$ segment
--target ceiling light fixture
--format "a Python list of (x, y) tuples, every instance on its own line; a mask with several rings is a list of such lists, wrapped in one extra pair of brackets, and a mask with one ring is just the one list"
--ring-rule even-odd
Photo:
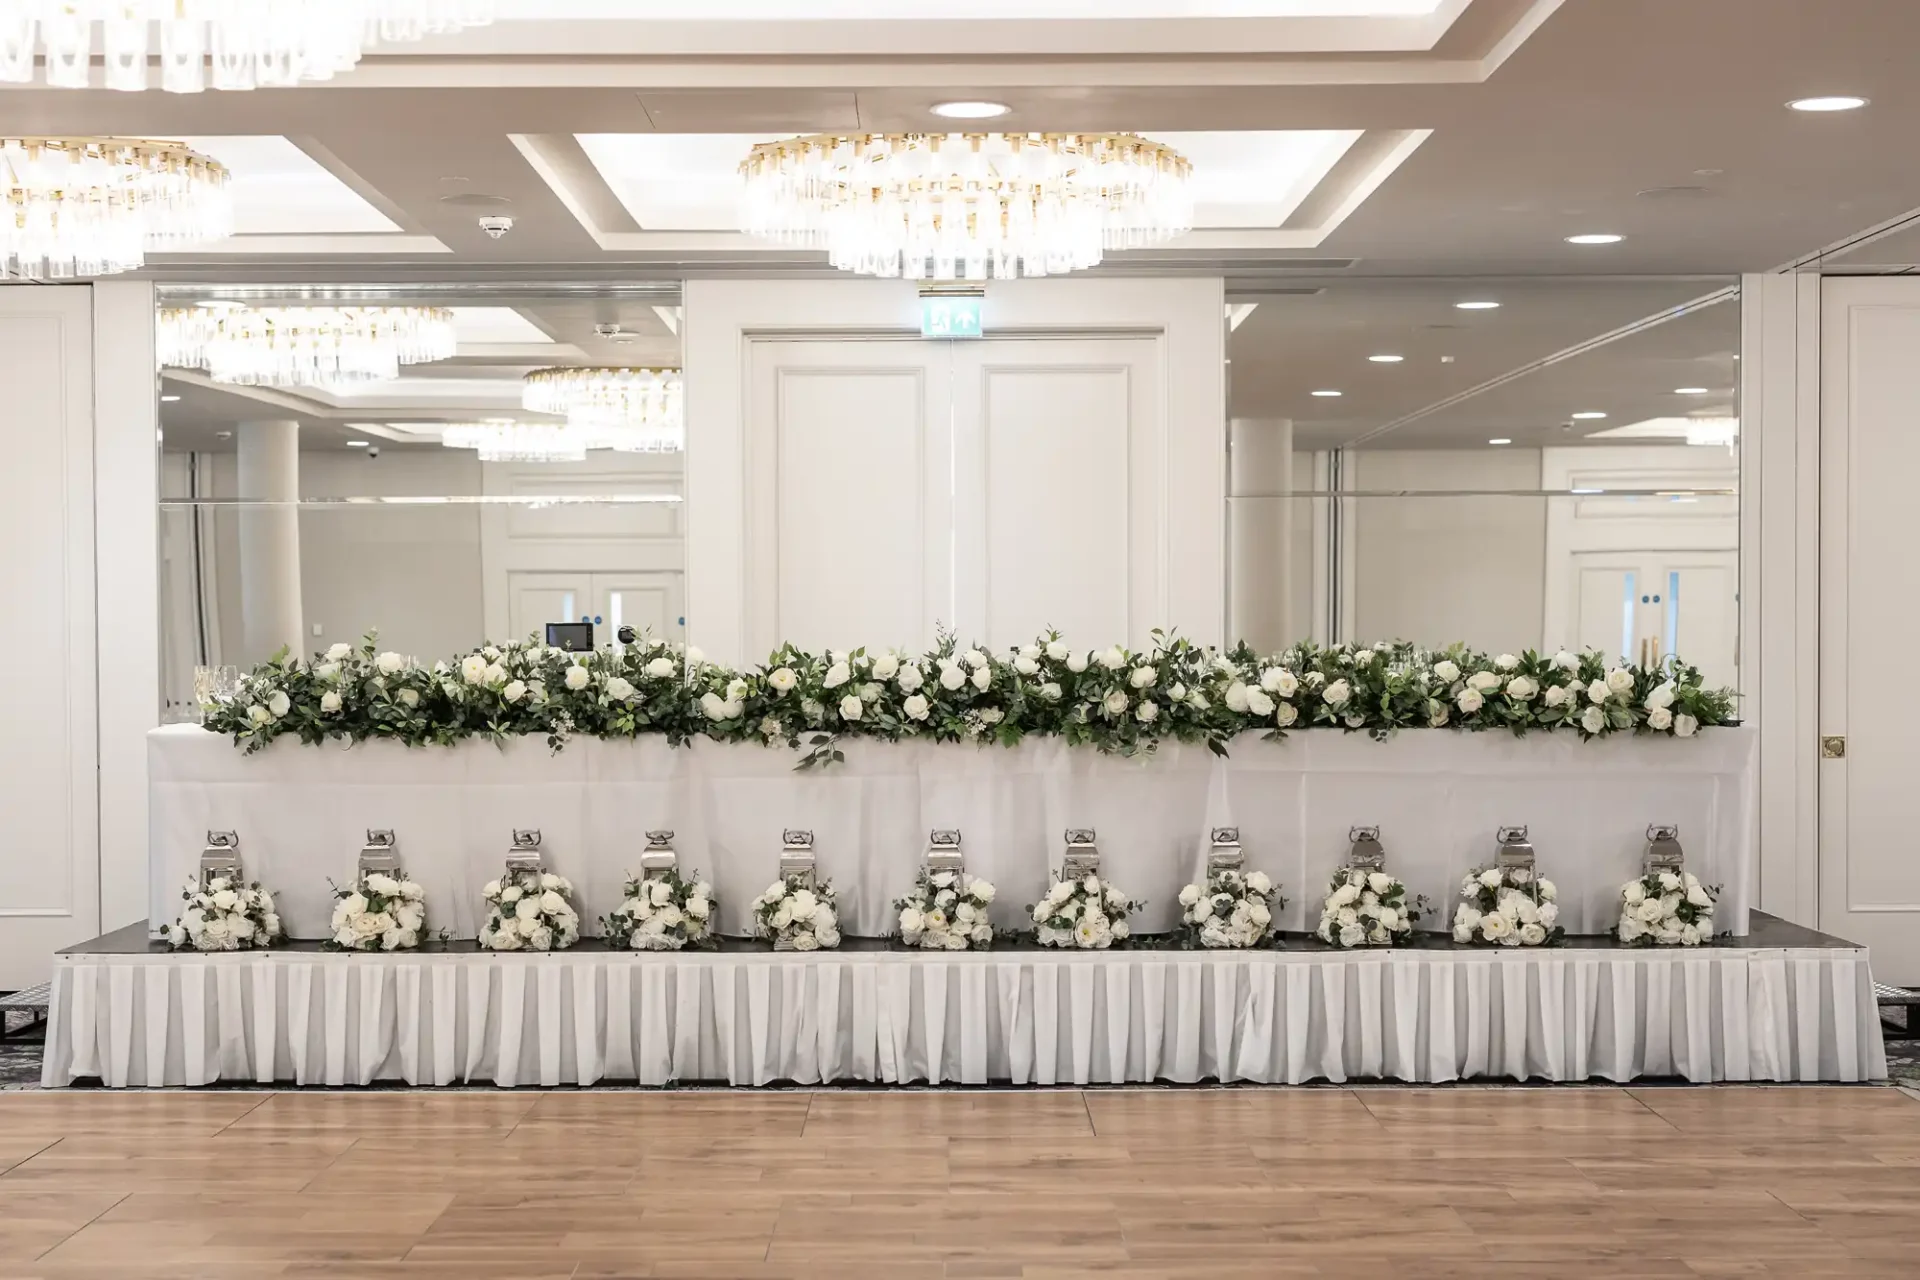
[(1570, 414), (1571, 418), (1575, 420), (1601, 420), (1607, 418), (1607, 413), (1603, 411), (1581, 411)]
[(1709, 394), (1709, 389), (1704, 387), (1682, 387), (1674, 389), (1674, 394), (1693, 396)]
[(1131, 134), (983, 134), (813, 135), (757, 145), (739, 167), (746, 187), (740, 225), (751, 235), (797, 247), (824, 249), (835, 268), (890, 279), (977, 280), (1055, 275), (1098, 265), (1107, 250), (1151, 246), (1188, 231), (1192, 225), (1191, 165), (1174, 149)]
[(1501, 437), (1488, 439), (1488, 444), (1494, 446), (1499, 446), (1510, 445), (1512, 442), (1511, 438)]
[(448, 448), (476, 450), (481, 462), (579, 462), (585, 460), (589, 446), (587, 432), (571, 425), (522, 423), (503, 419), (476, 423), (449, 424), (442, 430), (442, 444)]
[(162, 394), (159, 398), (162, 403), (174, 403), (182, 400), (182, 396), (175, 394)]
[(1802, 98), (1789, 101), (1786, 106), (1797, 111), (1815, 113), (1839, 112), (1857, 109), (1868, 105), (1869, 100), (1863, 97), (1843, 95), (1837, 96), (1821, 96)]
[(401, 366), (447, 359), (456, 353), (457, 342), (450, 310), (418, 307), (241, 307), (214, 311), (198, 308), (169, 309), (160, 314), (157, 335), (158, 359), (163, 366), (204, 369), (215, 382), (232, 385), (333, 388), (397, 380)]
[(672, 368), (589, 367), (540, 369), (526, 375), (523, 386), (523, 408), (566, 417), (568, 427), (583, 435), (586, 448), (607, 448), (622, 452), (680, 452), (686, 447), (681, 372)]
[(1623, 235), (1608, 233), (1583, 233), (1569, 236), (1565, 238), (1567, 243), (1577, 245), (1606, 245), (1618, 243), (1624, 239)]
[(370, 447), (371, 442), (366, 440), (355, 440), (351, 439), (344, 442), (347, 448), (366, 448)]
[(975, 100), (940, 102), (930, 109), (933, 115), (951, 119), (974, 120), (996, 118), (1010, 113), (1012, 107), (999, 102)]
[(1454, 303), (1456, 309), (1469, 311), (1498, 309), (1501, 305), (1499, 302), (1490, 300), (1469, 300)]
[(224, 238), (232, 233), (233, 218), (227, 170), (215, 161), (177, 143), (110, 138), (0, 137), (0, 270), (0, 277), (59, 278), (105, 275), (140, 268), (147, 251), (175, 249)]
[(1369, 361), (1374, 363), (1393, 364), (1402, 362), (1404, 357), (1397, 354), (1376, 354), (1368, 357)]
[(105, 87), (117, 90), (146, 90), (149, 86), (150, 36), (158, 30), (162, 89), (178, 93), (199, 92), (207, 86), (206, 67), (211, 64), (214, 89), (239, 90), (325, 80), (355, 67), (368, 44), (406, 42), (492, 22), (495, 0), (278, 0), (270, 6), (219, 0), (71, 0), (37, 3), (10, 3), (0, 47), (0, 81), (27, 83), (33, 78), (37, 55), (44, 54), (46, 84), (54, 87), (89, 88), (95, 24), (100, 27)]
[(1315, 397), (1326, 398), (1336, 398), (1342, 396), (1343, 393), (1339, 390), (1329, 389), (1312, 390), (1311, 395)]

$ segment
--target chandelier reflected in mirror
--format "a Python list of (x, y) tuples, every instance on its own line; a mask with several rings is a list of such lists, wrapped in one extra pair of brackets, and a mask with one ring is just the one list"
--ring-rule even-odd
[(671, 368), (583, 367), (538, 369), (526, 375), (523, 385), (523, 408), (564, 417), (569, 428), (582, 436), (588, 448), (632, 452), (678, 452), (686, 448), (681, 371)]
[(824, 250), (839, 269), (872, 276), (940, 280), (978, 280), (1053, 275), (1095, 266), (1108, 250), (1154, 246), (1192, 229), (1191, 163), (1171, 148), (1133, 134), (984, 134), (815, 135), (756, 145), (740, 167), (745, 189), (741, 226), (747, 233), (789, 245)]
[(158, 360), (163, 366), (202, 369), (217, 383), (254, 386), (335, 388), (396, 380), (405, 366), (453, 357), (457, 344), (451, 311), (424, 307), (261, 307), (205, 305), (162, 311), (158, 326)]
[(580, 462), (585, 460), (589, 444), (587, 431), (564, 424), (521, 423), (507, 418), (474, 423), (448, 424), (442, 430), (442, 444), (449, 448), (477, 451), (481, 462)]
[(179, 249), (224, 238), (232, 233), (233, 218), (227, 170), (215, 161), (178, 143), (140, 139), (28, 137), (0, 137), (0, 275), (38, 279), (98, 276), (142, 267), (146, 252)]
[(107, 89), (142, 91), (150, 86), (149, 57), (159, 54), (161, 87), (170, 92), (200, 92), (210, 80), (215, 89), (240, 90), (326, 80), (355, 67), (368, 45), (412, 41), (491, 23), (495, 0), (0, 0), (0, 82), (29, 83), (33, 78), (37, 56), (44, 55), (46, 84), (56, 87), (88, 88), (97, 27)]

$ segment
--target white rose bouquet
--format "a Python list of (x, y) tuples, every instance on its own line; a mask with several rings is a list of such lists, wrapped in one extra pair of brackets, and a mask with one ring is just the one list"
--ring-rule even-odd
[(1037, 928), (1037, 939), (1041, 946), (1084, 949), (1106, 949), (1129, 938), (1131, 933), (1128, 917), (1142, 905), (1121, 890), (1091, 873), (1075, 880), (1056, 880), (1046, 897), (1032, 907), (1030, 913)]
[(1714, 937), (1713, 913), (1717, 902), (1717, 890), (1704, 885), (1691, 872), (1662, 872), (1643, 876), (1623, 886), (1621, 911), (1616, 933), (1621, 943), (1643, 946), (1696, 946)]
[(491, 908), (477, 938), (482, 948), (501, 951), (525, 950), (544, 951), (569, 948), (579, 939), (580, 918), (570, 899), (574, 888), (568, 880), (556, 874), (527, 869), (488, 883), (482, 891)]
[(1237, 870), (1221, 870), (1213, 872), (1204, 883), (1190, 883), (1179, 892), (1182, 925), (1189, 945), (1218, 949), (1225, 948), (1245, 949), (1258, 946), (1273, 935), (1273, 912), (1287, 905), (1267, 875), (1258, 871), (1244, 874)]
[(1315, 934), (1323, 942), (1347, 948), (1369, 945), (1388, 945), (1411, 934), (1427, 906), (1425, 898), (1409, 899), (1404, 883), (1382, 871), (1342, 868), (1334, 872)]
[(190, 886), (181, 894), (186, 905), (180, 918), (164, 931), (167, 943), (174, 949), (191, 948), (200, 951), (231, 951), (269, 947), (284, 939), (284, 932), (271, 895), (257, 884), (241, 884), (224, 877), (213, 877), (203, 888)]
[(901, 940), (907, 945), (932, 950), (960, 950), (990, 947), (995, 933), (989, 921), (989, 908), (997, 892), (993, 884), (981, 878), (968, 879), (952, 871), (929, 872), (923, 868), (913, 891), (894, 903), (898, 916)]
[(715, 906), (711, 885), (704, 880), (686, 881), (675, 868), (652, 880), (630, 878), (626, 881), (622, 904), (602, 920), (602, 933), (609, 945), (647, 951), (679, 950), (688, 945), (712, 944)]
[(424, 888), (417, 882), (372, 871), (359, 877), (350, 887), (335, 887), (335, 906), (330, 923), (333, 933), (325, 944), (331, 950), (409, 950), (418, 946), (425, 927)]
[(1558, 923), (1557, 890), (1551, 881), (1520, 869), (1506, 870), (1490, 867), (1473, 871), (1463, 879), (1460, 903), (1452, 927), (1455, 942), (1523, 946), (1559, 945), (1566, 932)]
[(775, 882), (750, 905), (757, 925), (758, 936), (777, 945), (784, 942), (793, 950), (804, 951), (836, 948), (842, 939), (837, 924), (836, 898), (830, 882), (808, 889), (800, 876), (788, 876)]

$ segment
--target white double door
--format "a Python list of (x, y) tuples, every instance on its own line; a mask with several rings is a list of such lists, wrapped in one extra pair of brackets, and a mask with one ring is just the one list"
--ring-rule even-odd
[[(745, 636), (748, 653), (764, 653), (785, 640), (811, 648), (928, 645), (943, 625), (965, 640), (1005, 647), (1053, 627), (1085, 644), (1146, 643), (1150, 629), (1183, 620), (1182, 537), (1218, 542), (1219, 475), (1200, 476), (1212, 496), (1188, 494), (1187, 461), (1206, 453), (1196, 445), (1178, 457), (1167, 435), (1163, 336), (1025, 337), (960, 343), (902, 339), (755, 339), (750, 345), (746, 414)], [(1186, 611), (1188, 628), (1219, 625)], [(1184, 529), (1174, 526), (1179, 511), (1194, 512)]]
[(672, 641), (685, 640), (683, 575), (677, 572), (645, 571), (628, 573), (598, 572), (511, 571), (508, 575), (509, 605), (512, 634), (517, 639), (532, 634), (544, 637), (546, 624), (555, 622), (592, 623), (596, 644), (615, 644), (621, 627)]
[(1572, 579), (1574, 638), (1579, 647), (1642, 662), (1676, 654), (1699, 668), (1709, 687), (1734, 687), (1737, 679), (1738, 553), (1728, 549), (1680, 551), (1589, 551), (1573, 553)]

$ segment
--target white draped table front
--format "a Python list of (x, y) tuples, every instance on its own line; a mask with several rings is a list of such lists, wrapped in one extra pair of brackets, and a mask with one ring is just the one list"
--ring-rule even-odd
[(1492, 859), (1497, 826), (1528, 824), (1543, 873), (1557, 882), (1569, 933), (1603, 933), (1616, 921), (1619, 886), (1639, 873), (1648, 824), (1678, 824), (1690, 869), (1721, 889), (1720, 928), (1746, 932), (1752, 848), (1754, 732), (1746, 728), (1711, 730), (1691, 740), (1646, 737), (1582, 742), (1569, 733), (1511, 735), (1408, 730), (1385, 742), (1321, 729), (1276, 742), (1244, 734), (1223, 760), (1202, 746), (1166, 745), (1152, 758), (1122, 759), (1044, 739), (1011, 748), (850, 740), (844, 764), (797, 774), (794, 751), (735, 744), (576, 740), (555, 754), (538, 738), (411, 750), (392, 743), (311, 747), (286, 739), (250, 757), (224, 737), (184, 724), (150, 734), (151, 925), (175, 919), (209, 829), (237, 830), (245, 870), (274, 892), (292, 937), (326, 937), (333, 882), (348, 883), (368, 827), (395, 829), (405, 869), (428, 889), (429, 925), (472, 938), (481, 919), (481, 886), (501, 873), (512, 828), (540, 828), (549, 865), (575, 882), (581, 914), (591, 923), (617, 905), (650, 828), (675, 829), (682, 867), (715, 883), (723, 934), (750, 933), (749, 902), (776, 877), (782, 828), (812, 829), (821, 876), (836, 884), (845, 933), (875, 937), (894, 930), (892, 903), (913, 885), (931, 828), (961, 828), (968, 871), (996, 882), (995, 924), (1014, 928), (1047, 885), (1067, 827), (1095, 827), (1106, 875), (1147, 905), (1134, 922), (1137, 932), (1173, 929), (1180, 887), (1201, 874), (1210, 826), (1238, 825), (1249, 867), (1268, 872), (1291, 902), (1275, 922), (1290, 931), (1311, 927), (1330, 872), (1345, 862), (1350, 826), (1380, 825), (1391, 871), (1436, 904), (1435, 928), (1451, 915), (1460, 876)]
[(48, 1087), (96, 1077), (109, 1086), (201, 1085), (224, 1080), (328, 1085), (493, 1083), (501, 1086), (681, 1081), (1083, 1084), (1158, 1080), (1287, 1083), (1375, 1078), (1428, 1082), (1485, 1077), (1563, 1081), (1678, 1076), (1691, 1081), (1860, 1081), (1886, 1076), (1865, 950), (1850, 948), (1721, 948), (1675, 951), (1570, 948), (1522, 952), (1409, 949), (1352, 954), (1321, 951), (916, 954), (899, 952), (634, 954), (585, 949), (547, 955), (255, 953), (217, 955), (69, 954), (57, 958), (44, 1070)]

